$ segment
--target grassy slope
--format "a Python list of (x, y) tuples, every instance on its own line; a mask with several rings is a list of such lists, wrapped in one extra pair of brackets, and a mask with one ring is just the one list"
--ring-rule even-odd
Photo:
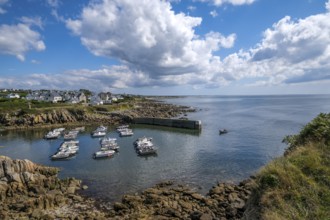
[(330, 114), (321, 114), (304, 127), (301, 132), (297, 135), (286, 137), (285, 140), (290, 146), (284, 156), (273, 161), (263, 168), (257, 176), (256, 181), (256, 189), (251, 203), (246, 213), (246, 219), (254, 219), (258, 216), (262, 219), (272, 219), (276, 220), (289, 219), (330, 219)]

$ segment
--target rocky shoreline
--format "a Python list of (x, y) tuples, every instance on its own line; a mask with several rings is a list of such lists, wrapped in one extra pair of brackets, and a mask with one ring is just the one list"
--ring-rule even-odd
[(188, 112), (192, 112), (196, 110), (186, 106), (179, 106), (153, 100), (142, 101), (129, 103), (130, 107), (129, 109), (117, 111), (109, 111), (106, 107), (88, 108), (74, 108), (76, 107), (59, 109), (47, 110), (32, 114), (30, 113), (26, 113), (22, 110), (10, 113), (0, 113), (0, 126), (5, 129), (13, 129), (49, 127), (68, 125), (78, 125), (85, 124), (83, 125), (94, 124), (117, 125), (123, 123), (131, 123), (135, 117), (148, 117), (169, 118), (173, 118), (183, 116)]
[(132, 195), (124, 195), (121, 202), (116, 202), (110, 205), (105, 203), (96, 202), (94, 199), (80, 196), (79, 191), (88, 188), (81, 181), (73, 178), (61, 180), (57, 177), (59, 170), (57, 168), (38, 165), (28, 160), (13, 160), (4, 156), (0, 156), (0, 200), (2, 205), (0, 207), (0, 219), (205, 219), (240, 219), (244, 217), (244, 212), (254, 186), (253, 178), (246, 180), (237, 185), (231, 184), (220, 183), (214, 186), (205, 196), (195, 192), (188, 187), (181, 185), (177, 185), (171, 181), (161, 183), (140, 193)]

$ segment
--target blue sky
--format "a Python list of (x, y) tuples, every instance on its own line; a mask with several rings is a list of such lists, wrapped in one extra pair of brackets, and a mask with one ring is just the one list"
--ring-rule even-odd
[(125, 0), (25, 0), (21, 1), (7, 0), (0, 0), (0, 88), (49, 89), (72, 90), (82, 88), (98, 91), (111, 91), (115, 93), (129, 93), (151, 95), (200, 95), (303, 94), (330, 93), (330, 0), (177, 0), (166, 1), (154, 0), (135, 1)]

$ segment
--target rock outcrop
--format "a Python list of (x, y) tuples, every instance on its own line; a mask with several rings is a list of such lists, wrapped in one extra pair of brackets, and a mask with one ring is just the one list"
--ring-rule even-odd
[(48, 167), (35, 164), (28, 160), (13, 160), (4, 156), (0, 156), (0, 219), (82, 219), (86, 218), (97, 219), (104, 219), (105, 214), (95, 208), (94, 201), (90, 199), (86, 199), (78, 195), (76, 191), (81, 189), (81, 181), (73, 178), (63, 180), (57, 179), (58, 168)]
[(125, 195), (123, 198), (121, 203), (115, 203), (113, 207), (115, 209), (110, 212), (110, 216), (115, 219), (197, 219), (195, 220), (201, 219), (205, 220), (210, 219), (241, 219), (243, 216), (246, 202), (250, 196), (253, 184), (252, 185), (253, 180), (247, 180), (238, 185), (221, 183), (215, 186), (209, 191), (208, 195), (204, 196), (192, 190), (188, 187), (180, 185), (175, 185), (171, 182), (167, 182), (159, 184), (152, 188), (147, 189), (143, 193), (136, 195)]
[(33, 114), (17, 114), (14, 112), (11, 114), (7, 113), (3, 114), (0, 114), (0, 124), (6, 127), (30, 127), (44, 125), (64, 124), (71, 123), (77, 123), (86, 122), (84, 123), (93, 122), (110, 122), (109, 117), (102, 115), (97, 114), (89, 113), (83, 110), (67, 109), (58, 109), (60, 110), (55, 110)]

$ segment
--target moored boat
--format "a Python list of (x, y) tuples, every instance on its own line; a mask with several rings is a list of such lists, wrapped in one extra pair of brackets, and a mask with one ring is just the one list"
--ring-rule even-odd
[(51, 156), (52, 161), (53, 160), (57, 160), (66, 159), (73, 157), (75, 154), (70, 153), (72, 152), (64, 152), (60, 151), (55, 154)]
[(114, 155), (115, 151), (111, 150), (100, 150), (102, 151), (98, 151), (93, 154), (93, 158), (95, 159), (100, 158), (110, 157)]
[(96, 131), (92, 133), (92, 137), (104, 137), (106, 134), (106, 132), (104, 131)]
[(221, 134), (225, 134), (228, 133), (228, 130), (224, 129), (220, 129), (219, 132), (220, 136)]
[(156, 154), (157, 153), (157, 149), (154, 145), (151, 138), (144, 137), (142, 138), (137, 139), (134, 143), (136, 150), (137, 154), (141, 156)]
[(43, 137), (46, 139), (56, 139), (60, 136), (60, 132), (54, 131), (50, 131)]
[(134, 134), (132, 129), (124, 129), (120, 131), (120, 135), (121, 137), (125, 137), (132, 136)]

